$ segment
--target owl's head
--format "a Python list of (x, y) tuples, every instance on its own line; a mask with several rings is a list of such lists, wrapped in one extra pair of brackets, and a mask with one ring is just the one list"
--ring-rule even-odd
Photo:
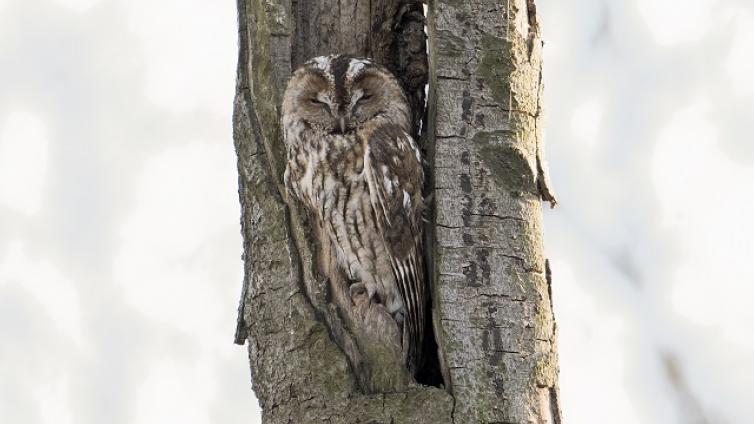
[(404, 93), (395, 77), (387, 69), (369, 60), (340, 55), (316, 57), (307, 62), (292, 74), (283, 98), (283, 119), (292, 122), (302, 123), (321, 132), (345, 134), (376, 118), (385, 119), (408, 130), (410, 123), (410, 110)]

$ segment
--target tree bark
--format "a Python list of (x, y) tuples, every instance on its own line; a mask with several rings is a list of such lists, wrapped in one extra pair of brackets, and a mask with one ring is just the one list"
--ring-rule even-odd
[[(236, 343), (248, 342), (253, 388), (259, 400), (264, 422), (397, 423), (559, 423), (556, 336), (549, 289), (549, 270), (542, 251), (541, 198), (554, 203), (546, 177), (541, 144), (541, 45), (533, 0), (430, 1), (429, 9), (429, 70), (426, 59), (421, 3), (396, 0), (239, 0), (239, 57), (233, 125), (238, 162), (245, 272)], [(285, 166), (279, 121), (280, 96), (291, 71), (313, 55), (341, 53), (372, 57), (398, 75), (415, 109), (415, 134), (419, 137), (425, 110), (424, 85), (429, 77), (429, 100), (421, 142), (428, 156), (429, 190), (435, 205), (427, 230), (434, 324), (445, 387), (439, 388), (411, 384), (401, 389), (367, 395), (353, 368), (374, 365), (374, 358), (359, 351), (359, 341), (333, 314), (332, 301), (316, 268), (315, 251), (304, 216), (283, 198), (282, 175)]]

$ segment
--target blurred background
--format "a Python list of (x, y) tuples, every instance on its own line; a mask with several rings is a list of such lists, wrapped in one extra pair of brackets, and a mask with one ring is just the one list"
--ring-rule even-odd
[[(231, 344), (242, 277), (237, 177), (231, 132), (237, 38), (235, 2), (188, 0), (0, 0), (0, 383), (0, 423), (245, 423), (258, 421), (258, 406), (252, 394), (245, 348)], [(642, 423), (717, 424), (751, 422), (749, 410), (754, 401), (754, 306), (754, 248), (754, 112), (754, 3), (750, 0), (537, 0), (544, 34), (548, 160), (561, 206), (545, 213), (547, 253), (553, 266), (555, 311), (560, 333), (562, 407), (567, 423)]]

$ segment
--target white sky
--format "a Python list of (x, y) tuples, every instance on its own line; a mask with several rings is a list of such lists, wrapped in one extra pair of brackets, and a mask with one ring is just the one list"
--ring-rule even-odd
[[(578, 0), (571, 2), (539, 0), (545, 39), (545, 66), (548, 157), (561, 207), (546, 214), (546, 246), (553, 263), (555, 309), (560, 330), (561, 386), (565, 419), (577, 423), (616, 423), (741, 423), (751, 421), (748, 406), (754, 403), (751, 382), (754, 378), (754, 313), (750, 305), (754, 273), (749, 265), (754, 259), (754, 146), (751, 142), (751, 111), (754, 104), (754, 4), (748, 1), (675, 0), (636, 0), (632, 1)], [(666, 363), (671, 360), (683, 376), (680, 386), (673, 383)]]
[[(235, 2), (187, 0), (0, 0), (0, 329), (0, 423), (249, 423), (259, 415), (250, 387), (246, 350), (231, 343), (242, 274), (236, 168), (231, 136), (231, 118), (236, 56)], [(754, 125), (754, 4), (746, 0), (686, 0), (572, 1), (538, 0), (545, 38), (548, 159), (561, 207), (546, 214), (546, 245), (554, 269), (554, 297), (560, 336), (562, 402), (567, 421), (581, 424), (604, 423), (689, 423), (703, 415), (713, 423), (746, 423), (754, 396), (754, 329), (752, 252), (754, 204)], [(680, 388), (671, 382), (665, 360), (673, 360), (685, 379)]]

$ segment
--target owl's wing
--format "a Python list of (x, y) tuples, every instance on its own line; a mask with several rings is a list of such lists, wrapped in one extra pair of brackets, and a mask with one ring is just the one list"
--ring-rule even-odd
[(421, 217), (423, 205), (422, 189), (423, 183), (423, 174), (420, 151), (413, 138), (399, 127), (391, 125), (380, 125), (367, 136), (364, 164), (370, 191), (371, 202), (385, 241), (391, 254), (391, 263), (395, 277), (402, 294), (406, 311), (404, 326), (408, 326), (411, 348), (418, 351), (407, 353), (410, 365), (417, 366), (418, 353), (423, 337), (426, 294), (423, 264), (421, 253)]

